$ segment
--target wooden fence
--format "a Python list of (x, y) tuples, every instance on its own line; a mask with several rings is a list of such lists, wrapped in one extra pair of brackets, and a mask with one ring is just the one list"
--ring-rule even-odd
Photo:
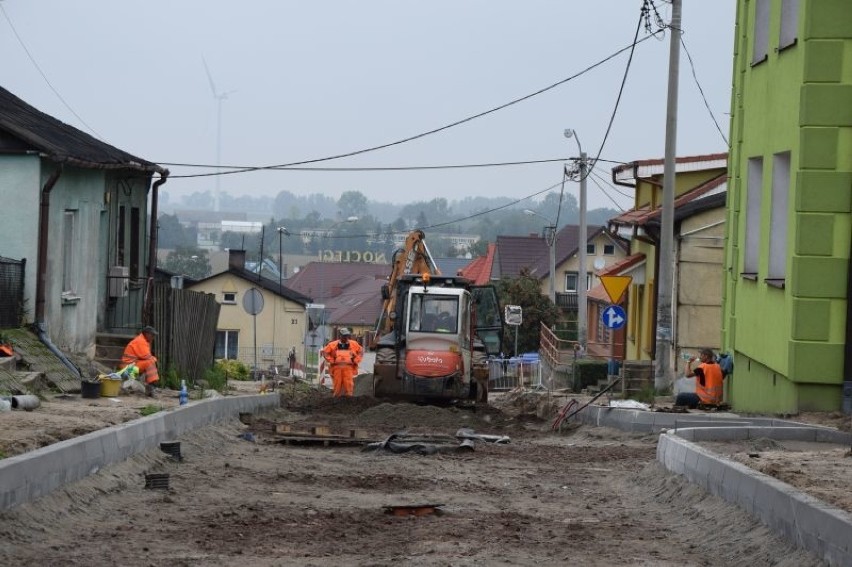
[(214, 359), (217, 323), (219, 317), (220, 305), (212, 294), (180, 289), (173, 289), (167, 284), (155, 284), (153, 308), (154, 326), (159, 331), (158, 343), (168, 346), (165, 352), (158, 352), (160, 372), (166, 369), (173, 368), (190, 382), (203, 378), (205, 371), (213, 366)]

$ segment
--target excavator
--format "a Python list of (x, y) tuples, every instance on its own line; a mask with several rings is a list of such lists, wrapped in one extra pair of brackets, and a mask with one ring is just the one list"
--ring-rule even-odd
[(404, 246), (394, 253), (389, 281), (382, 287), (383, 306), (372, 347), (376, 354), (373, 376), (374, 394), (379, 397), (435, 402), (473, 401), (479, 403), (488, 403), (488, 356), (498, 354), (502, 340), (503, 321), (495, 286), (476, 286), (466, 278), (442, 275), (426, 245), (423, 231), (416, 229), (407, 236)]

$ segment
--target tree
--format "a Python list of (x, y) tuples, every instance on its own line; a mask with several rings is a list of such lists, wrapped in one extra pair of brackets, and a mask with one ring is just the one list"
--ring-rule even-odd
[(163, 214), (158, 218), (157, 225), (158, 247), (164, 249), (174, 249), (178, 247), (188, 247), (196, 245), (196, 230), (183, 227), (176, 215)]
[(363, 217), (368, 213), (367, 198), (360, 191), (347, 191), (342, 193), (337, 203), (337, 207), (344, 219), (352, 216)]
[(179, 247), (169, 253), (162, 267), (166, 270), (178, 275), (184, 275), (196, 279), (201, 279), (207, 277), (211, 272), (211, 268), (207, 251), (196, 247)]
[[(537, 351), (540, 343), (540, 329), (542, 324), (552, 327), (559, 317), (559, 311), (555, 304), (546, 296), (541, 293), (541, 282), (529, 273), (525, 267), (517, 278), (502, 278), (497, 284), (497, 291), (502, 305), (516, 305), (521, 306), (523, 313), (523, 323), (518, 329), (518, 353)], [(513, 328), (510, 332), (504, 333), (503, 352), (514, 353), (515, 332)]]

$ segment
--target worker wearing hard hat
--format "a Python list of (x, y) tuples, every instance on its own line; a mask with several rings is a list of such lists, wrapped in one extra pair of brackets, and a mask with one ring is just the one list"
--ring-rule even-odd
[(353, 396), (354, 392), (354, 377), (357, 373), (359, 364), (363, 357), (363, 350), (360, 344), (351, 338), (351, 331), (346, 328), (341, 328), (339, 332), (340, 339), (329, 342), (322, 350), (322, 354), (331, 372), (333, 383), (333, 393), (334, 397)]

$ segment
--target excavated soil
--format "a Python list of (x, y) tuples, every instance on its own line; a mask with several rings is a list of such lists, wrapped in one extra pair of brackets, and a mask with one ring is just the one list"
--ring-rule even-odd
[[(767, 565), (797, 566), (823, 565), (818, 559), (787, 544), (742, 511), (665, 471), (655, 461), (656, 435), (637, 435), (604, 428), (566, 426), (561, 433), (550, 432), (549, 421), (535, 417), (550, 402), (534, 403), (527, 397), (505, 397), (487, 408), (434, 407), (361, 398), (334, 400), (324, 391), (283, 388), (281, 409), (193, 432), (180, 439), (183, 460), (177, 461), (158, 450), (148, 451), (34, 502), (0, 514), (0, 565), (249, 565), (253, 566), (424, 565)], [(287, 444), (285, 435), (275, 432), (283, 425), (296, 432), (321, 426), (344, 436), (352, 428), (377, 442), (400, 430), (424, 436), (452, 436), (463, 426), (482, 434), (511, 437), (508, 445), (476, 441), (474, 450), (431, 454), (375, 452), (348, 443)], [(145, 474), (169, 473), (169, 489), (145, 489)], [(400, 505), (438, 514), (395, 516), (386, 510)]]

